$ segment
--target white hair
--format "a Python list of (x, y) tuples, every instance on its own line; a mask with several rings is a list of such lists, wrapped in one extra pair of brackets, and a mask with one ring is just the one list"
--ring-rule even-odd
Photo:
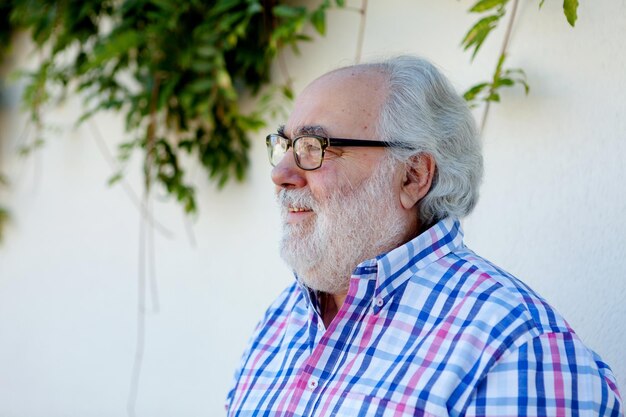
[(477, 203), (483, 168), (481, 145), (474, 119), (467, 105), (448, 81), (433, 64), (422, 58), (411, 56), (400, 56), (385, 61), (356, 66), (380, 70), (386, 75), (388, 84), (388, 96), (379, 116), (378, 134), (380, 138), (398, 145), (391, 148), (391, 153), (397, 160), (407, 163), (412, 156), (422, 153), (431, 154), (437, 164), (430, 191), (418, 204), (419, 218), (422, 224), (430, 224), (449, 216), (460, 218), (470, 213)]

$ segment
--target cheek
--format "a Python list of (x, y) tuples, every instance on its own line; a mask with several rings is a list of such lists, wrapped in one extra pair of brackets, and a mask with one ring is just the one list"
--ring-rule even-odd
[(336, 172), (328, 167), (330, 166), (323, 166), (317, 170), (308, 172), (307, 175), (307, 184), (313, 196), (318, 203), (324, 203), (332, 194), (338, 185), (337, 182)]
[(307, 172), (307, 183), (313, 195), (318, 202), (323, 204), (334, 195), (339, 194), (347, 196), (354, 194), (372, 174), (372, 169), (375, 164), (370, 161), (356, 160), (347, 161), (341, 158), (334, 159), (336, 160), (326, 161), (318, 170)]

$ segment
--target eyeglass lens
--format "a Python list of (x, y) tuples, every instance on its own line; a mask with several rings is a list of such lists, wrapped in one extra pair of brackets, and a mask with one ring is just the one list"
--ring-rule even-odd
[[(295, 139), (292, 145), (296, 164), (301, 168), (307, 170), (315, 169), (320, 167), (322, 162), (324, 151), (320, 138), (304, 136)], [(277, 135), (270, 135), (268, 139), (268, 150), (270, 162), (274, 166), (279, 164), (287, 152), (289, 147), (289, 140)]]
[(271, 135), (269, 138), (268, 149), (270, 161), (273, 166), (278, 165), (283, 158), (287, 151), (288, 147), (288, 140), (277, 135)]
[(322, 145), (319, 139), (314, 137), (301, 137), (296, 139), (293, 146), (298, 165), (304, 169), (313, 169), (318, 168), (321, 164), (323, 156), (323, 150)]

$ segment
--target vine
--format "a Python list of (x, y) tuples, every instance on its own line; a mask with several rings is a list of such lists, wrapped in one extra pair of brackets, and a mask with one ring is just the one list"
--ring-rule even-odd
[[(469, 9), (469, 13), (476, 13), (482, 16), (467, 32), (461, 44), (465, 50), (472, 50), (472, 61), (487, 38), (506, 14), (508, 3), (512, 1), (510, 17), (505, 33), (495, 69), (490, 80), (481, 82), (469, 88), (463, 95), (471, 107), (477, 107), (481, 102), (485, 104), (481, 122), (481, 133), (484, 129), (491, 103), (500, 101), (500, 89), (520, 85), (524, 88), (525, 93), (528, 94), (530, 89), (525, 73), (521, 68), (504, 69), (512, 29), (516, 16), (519, 0), (479, 0)], [(577, 19), (578, 0), (564, 0), (563, 9), (566, 19), (573, 28)], [(540, 0), (539, 7), (543, 6), (545, 0)]]
[[(264, 116), (278, 104), (262, 95), (258, 109), (245, 115), (238, 106), (243, 94), (256, 95), (269, 85), (271, 64), (283, 47), (297, 49), (299, 43), (313, 39), (304, 33), (305, 26), (310, 23), (320, 35), (325, 32), (326, 11), (332, 6), (344, 6), (344, 0), (324, 0), (316, 7), (293, 6), (282, 0), (220, 0), (212, 2), (193, 0), (182, 2), (174, 0), (87, 0), (83, 1), (9, 0), (0, 6), (0, 60), (5, 52), (12, 34), (16, 29), (27, 30), (42, 59), (37, 70), (21, 73), (29, 80), (22, 99), (40, 137), (43, 130), (43, 107), (70, 94), (81, 94), (86, 111), (78, 118), (78, 124), (101, 112), (110, 111), (124, 115), (129, 139), (119, 146), (119, 159), (123, 166), (109, 181), (116, 184), (123, 176), (125, 164), (136, 150), (143, 153), (145, 186), (149, 189), (157, 183), (182, 204), (186, 212), (193, 213), (197, 210), (194, 187), (185, 179), (185, 171), (180, 161), (184, 153), (199, 161), (209, 177), (221, 188), (230, 180), (243, 181), (248, 165), (249, 133), (264, 126)], [(278, 91), (280, 96), (290, 99), (293, 94), (288, 80)], [(43, 140), (38, 136), (34, 143), (41, 144)]]
[(362, 4), (361, 8), (356, 10), (361, 16), (360, 18), (360, 22), (358, 34), (356, 51), (355, 58), (355, 63), (360, 63), (362, 54), (364, 39), (366, 19), (367, 14), (368, 0), (362, 0)]

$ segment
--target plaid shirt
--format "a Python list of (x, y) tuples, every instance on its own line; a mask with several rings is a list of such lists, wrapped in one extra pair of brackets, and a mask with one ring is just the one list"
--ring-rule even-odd
[(612, 371), (595, 353), (588, 349), (558, 313), (523, 283), (464, 247), (459, 221), (445, 219), (408, 243), (384, 255), (361, 263), (353, 272), (346, 301), (328, 328), (323, 327), (316, 296), (297, 281), (280, 295), (259, 324), (245, 353), (227, 401), (228, 416), (614, 416), (623, 416), (620, 398)]

